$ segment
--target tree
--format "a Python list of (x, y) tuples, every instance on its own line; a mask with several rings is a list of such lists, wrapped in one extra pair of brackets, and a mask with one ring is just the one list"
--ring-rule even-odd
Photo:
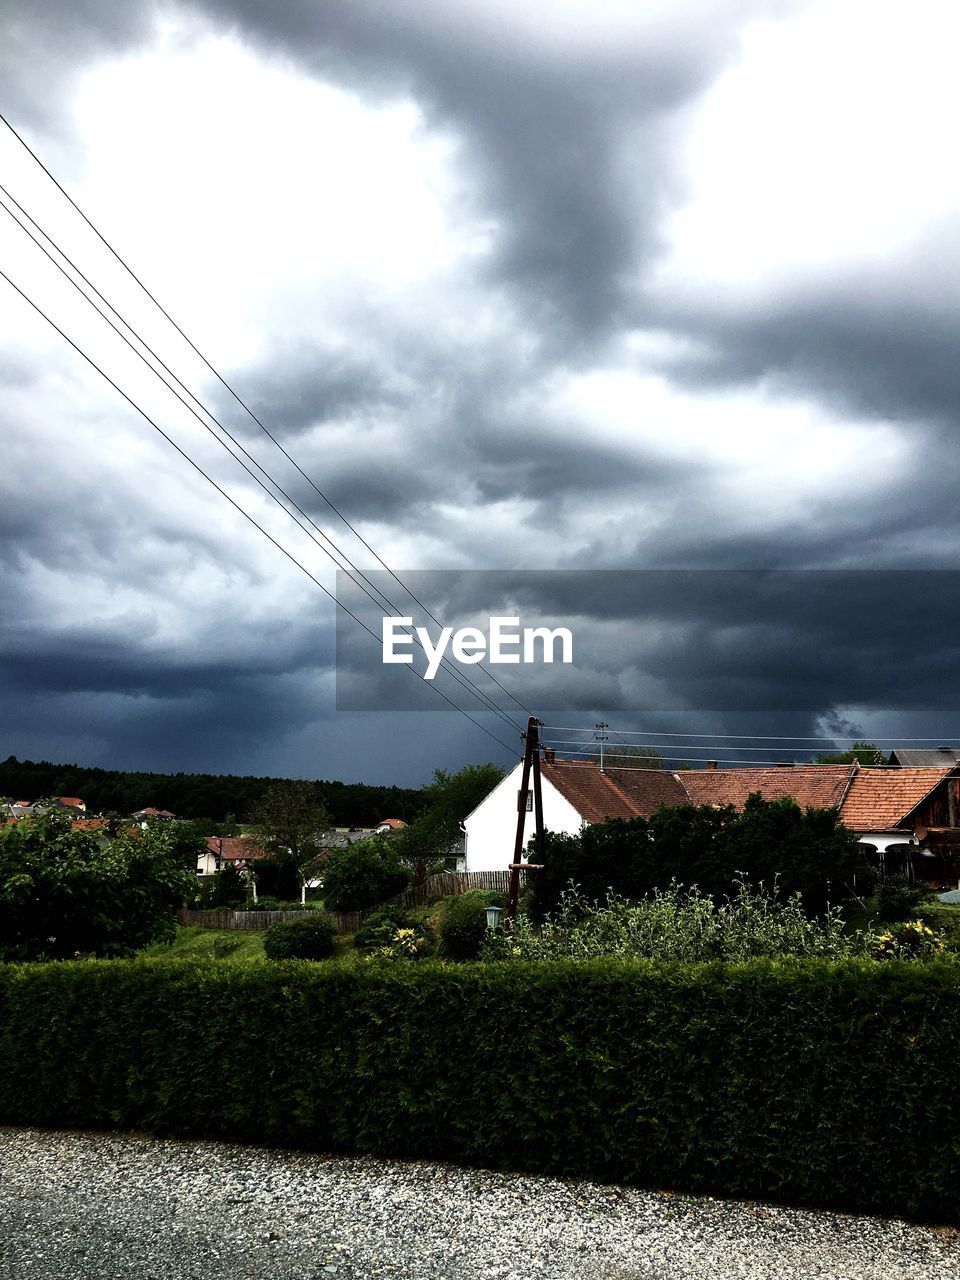
[(204, 829), (204, 824), (190, 821), (171, 821), (165, 822), (161, 819), (153, 819), (148, 821), (148, 828), (165, 830), (170, 839), (172, 849), (177, 862), (185, 870), (195, 873), (199, 856), (204, 852), (206, 845), (206, 837), (213, 831)]
[(409, 881), (409, 871), (402, 865), (390, 839), (377, 836), (332, 851), (323, 876), (323, 894), (325, 906), (336, 911), (351, 911), (362, 910), (382, 902), (400, 892)]
[(462, 822), (500, 782), (504, 776), (502, 768), (490, 763), (466, 766), (453, 775), (443, 770), (435, 771), (432, 783), (423, 790), (429, 804), (426, 812), (391, 839), (398, 858), (411, 865), (428, 862), (447, 856), (449, 850), (459, 842)]
[(246, 900), (246, 889), (242, 875), (234, 863), (229, 862), (224, 864), (219, 872), (213, 877), (215, 882), (209, 901), (211, 908), (223, 908), (239, 906)]
[(833, 809), (801, 809), (791, 798), (765, 800), (755, 792), (743, 808), (703, 806), (662, 807), (649, 819), (617, 820), (588, 826), (579, 836), (547, 835), (543, 869), (533, 880), (534, 914), (541, 915), (556, 908), (563, 890), (572, 879), (590, 899), (603, 900), (610, 889), (628, 898), (640, 898), (675, 881), (721, 897), (732, 893), (740, 876), (755, 885), (761, 882), (783, 894), (801, 893), (806, 909), (817, 913), (840, 895), (851, 876), (856, 856), (857, 837), (838, 824)]
[[(277, 897), (292, 897), (300, 894), (321, 852), (324, 831), (331, 825), (329, 814), (319, 797), (314, 782), (290, 779), (273, 784), (262, 796), (252, 815), (253, 826), (259, 842), (269, 857), (256, 868), (258, 883), (265, 893), (275, 892)], [(276, 882), (268, 886), (267, 879)]]
[[(604, 745), (603, 755), (605, 767), (614, 768), (642, 768), (659, 769), (664, 767), (663, 757), (657, 749), (651, 746), (607, 741)], [(599, 764), (600, 758), (600, 744), (591, 744), (592, 761)]]
[(194, 890), (196, 876), (179, 866), (172, 836), (161, 828), (122, 832), (110, 841), (96, 831), (72, 828), (69, 814), (53, 809), (26, 817), (0, 829), (0, 958), (7, 960), (34, 960), (40, 958), (68, 958), (78, 955), (118, 956), (131, 953), (150, 943), (174, 936), (174, 907)]
[(837, 753), (821, 753), (816, 758), (816, 764), (850, 764), (856, 760), (862, 765), (872, 766), (884, 764), (884, 754), (875, 744), (857, 740), (849, 750)]

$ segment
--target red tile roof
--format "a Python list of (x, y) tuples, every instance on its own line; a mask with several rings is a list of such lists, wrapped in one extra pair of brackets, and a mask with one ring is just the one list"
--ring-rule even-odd
[(205, 839), (208, 852), (220, 857), (225, 861), (250, 860), (258, 859), (266, 856), (265, 851), (250, 837), (224, 838), (211, 836)]
[(407, 825), (403, 820), (392, 818), (387, 818), (379, 821), (376, 825), (377, 829), (384, 826), (388, 827), (392, 830), (398, 830), (403, 828)]
[(545, 762), (541, 763), (541, 772), (589, 823), (602, 822), (609, 818), (650, 817), (661, 805), (674, 806), (687, 803), (686, 793), (672, 772), (660, 769), (606, 769), (603, 773), (594, 762)]
[(65, 806), (84, 809), (85, 805), (81, 798), (73, 797), (68, 797), (62, 796), (57, 798), (58, 804)]
[(758, 792), (767, 800), (790, 797), (802, 808), (834, 808), (839, 806), (857, 767), (851, 764), (763, 768), (753, 767), (719, 770), (708, 769), (684, 771), (678, 775), (691, 803), (698, 805), (732, 805), (738, 809), (742, 808), (750, 794)]
[(860, 832), (890, 830), (903, 826), (911, 813), (954, 769), (950, 766), (915, 768), (863, 768), (853, 764), (692, 770), (675, 773), (661, 769), (608, 769), (602, 773), (595, 762), (545, 762), (541, 765), (543, 776), (550, 780), (588, 823), (602, 822), (609, 818), (649, 817), (660, 805), (731, 805), (741, 810), (750, 794), (759, 792), (764, 799), (792, 798), (803, 808), (839, 808), (839, 820), (851, 830)]
[(890, 830), (901, 826), (907, 817), (940, 782), (952, 772), (952, 767), (897, 768), (862, 768), (856, 773), (840, 811), (840, 820), (849, 829), (862, 832)]

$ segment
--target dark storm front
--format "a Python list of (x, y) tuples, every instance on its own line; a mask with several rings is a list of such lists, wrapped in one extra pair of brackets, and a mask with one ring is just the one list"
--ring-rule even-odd
[(841, 708), (890, 712), (932, 709), (949, 712), (960, 672), (960, 573), (944, 570), (568, 570), (371, 571), (356, 580), (343, 571), (337, 574), (337, 709), (396, 711), (453, 709), (440, 693), (462, 705), (474, 696), (465, 681), (502, 702), (509, 694), (540, 711), (572, 709), (654, 713), (777, 712), (819, 715)]

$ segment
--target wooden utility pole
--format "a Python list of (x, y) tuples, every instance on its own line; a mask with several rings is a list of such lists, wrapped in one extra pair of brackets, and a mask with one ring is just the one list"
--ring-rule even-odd
[[(518, 794), (518, 814), (513, 859), (510, 865), (510, 878), (506, 919), (511, 922), (515, 919), (519, 894), (521, 869), (541, 866), (544, 842), (543, 813), (539, 755), (540, 751), (539, 730), (543, 722), (532, 716), (528, 720), (520, 788)], [(535, 818), (538, 864), (530, 864), (522, 861), (524, 846), (524, 831), (531, 772), (533, 776), (534, 814)]]

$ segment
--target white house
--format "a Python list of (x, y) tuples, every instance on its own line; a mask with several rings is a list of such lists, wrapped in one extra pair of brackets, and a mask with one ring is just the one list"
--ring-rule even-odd
[[(544, 828), (558, 834), (578, 834), (585, 825), (613, 818), (649, 817), (660, 805), (688, 803), (686, 794), (675, 773), (654, 769), (600, 769), (592, 762), (555, 761), (548, 750), (541, 766)], [(465, 820), (465, 871), (506, 870), (513, 858), (522, 764), (518, 765)], [(532, 777), (527, 799), (523, 847), (534, 831)]]

